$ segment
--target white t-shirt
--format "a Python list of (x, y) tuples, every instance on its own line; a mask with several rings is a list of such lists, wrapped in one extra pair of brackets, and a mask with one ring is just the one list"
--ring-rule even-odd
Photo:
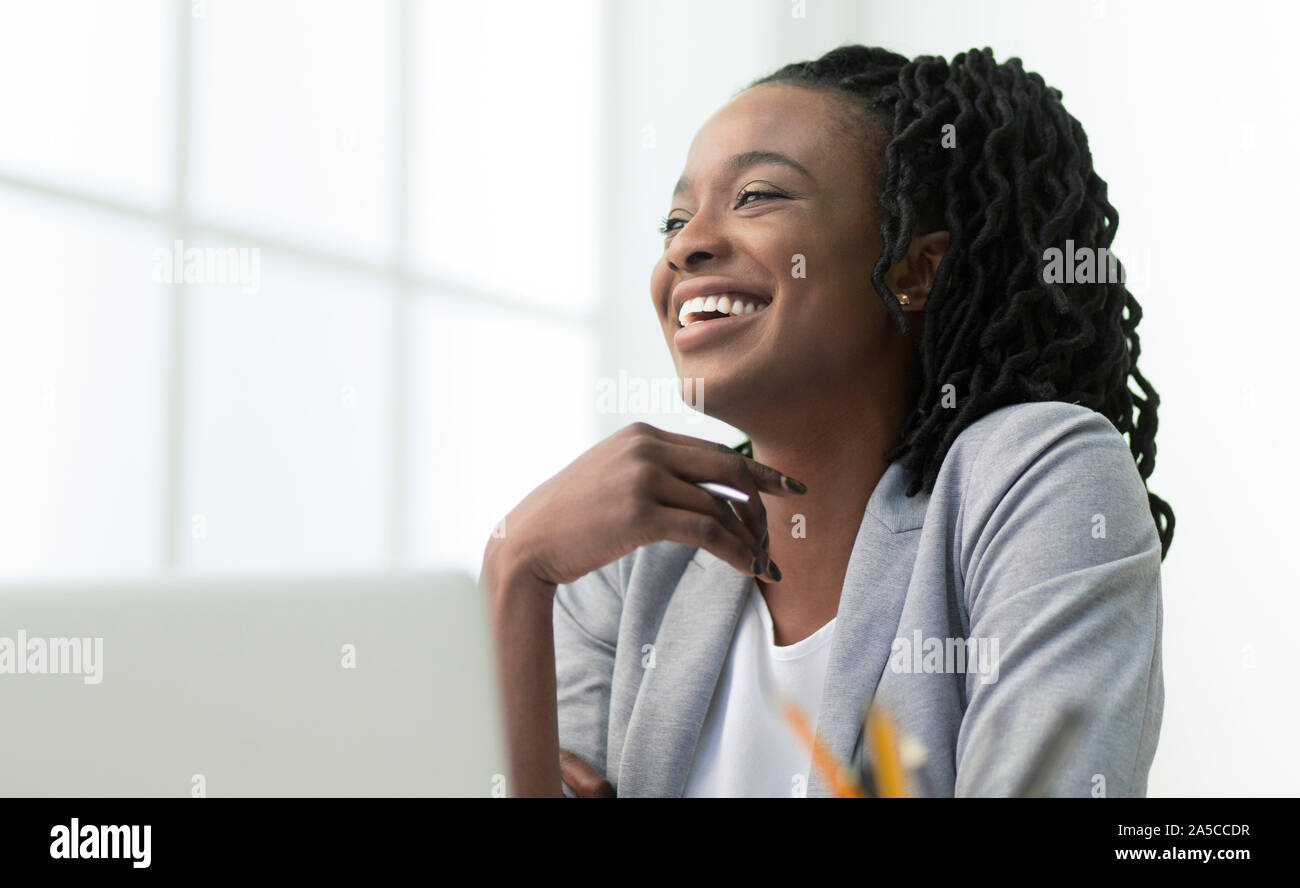
[[(792, 697), (815, 727), (819, 711), (835, 618), (805, 639), (788, 646), (775, 645), (772, 616), (755, 582), (744, 607), (702, 729), (684, 795), (688, 797), (798, 797), (806, 794), (812, 755), (763, 691), (764, 686), (784, 691)], [(767, 676), (767, 685), (760, 684), (760, 669)]]

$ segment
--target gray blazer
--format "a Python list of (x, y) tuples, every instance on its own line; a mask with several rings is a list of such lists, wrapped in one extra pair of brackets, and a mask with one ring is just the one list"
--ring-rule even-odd
[[(1057, 401), (1004, 406), (964, 429), (948, 452), (932, 493), (905, 497), (907, 478), (897, 461), (889, 466), (869, 500), (848, 565), (825, 680), (818, 731), (831, 750), (847, 759), (860, 751), (863, 713), (871, 699), (887, 703), (901, 731), (921, 741), (927, 753), (917, 781), (921, 793), (940, 796), (1009, 795), (1020, 786), (1064, 711), (1082, 703), (1088, 716), (1045, 791), (1053, 796), (1144, 796), (1163, 713), (1161, 548), (1145, 489), (1126, 442), (1106, 418), (1087, 408)], [(621, 796), (681, 796), (705, 717), (751, 580), (705, 550), (665, 542), (644, 547), (557, 590), (554, 613), (560, 743), (605, 774)], [(830, 795), (826, 780), (814, 772), (806, 783), (808, 796)], [(971, 639), (963, 672), (954, 640)]]

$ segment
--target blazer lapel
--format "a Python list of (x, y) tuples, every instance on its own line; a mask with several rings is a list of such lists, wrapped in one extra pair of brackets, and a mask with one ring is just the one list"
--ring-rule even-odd
[[(908, 479), (897, 461), (890, 465), (871, 496), (854, 546), (840, 598), (817, 728), (822, 741), (844, 762), (850, 762), (858, 743), (866, 710), (890, 656), (910, 582), (917, 549), (917, 532), (923, 522), (930, 495), (921, 492), (910, 498), (904, 495)], [(809, 796), (824, 797), (832, 794), (826, 777), (815, 770), (809, 781)]]
[(629, 719), (617, 786), (620, 796), (682, 796), (704, 721), (741, 612), (754, 581), (702, 548), (688, 565), (668, 604), (654, 644), (654, 669), (647, 669)]

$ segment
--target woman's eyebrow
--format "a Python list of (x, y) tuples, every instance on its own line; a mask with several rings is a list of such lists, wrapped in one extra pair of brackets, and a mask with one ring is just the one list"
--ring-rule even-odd
[[(809, 178), (813, 178), (812, 174), (802, 165), (787, 155), (779, 152), (767, 150), (752, 150), (731, 156), (724, 163), (723, 168), (726, 173), (733, 176), (751, 167), (762, 164), (777, 164), (791, 168)], [(678, 180), (673, 192), (674, 197), (690, 187), (690, 180), (684, 176)]]

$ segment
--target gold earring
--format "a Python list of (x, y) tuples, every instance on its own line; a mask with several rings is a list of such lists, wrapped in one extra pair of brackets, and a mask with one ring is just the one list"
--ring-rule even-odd
[(906, 305), (910, 304), (910, 297), (906, 293), (898, 294), (898, 300), (901, 305)]

